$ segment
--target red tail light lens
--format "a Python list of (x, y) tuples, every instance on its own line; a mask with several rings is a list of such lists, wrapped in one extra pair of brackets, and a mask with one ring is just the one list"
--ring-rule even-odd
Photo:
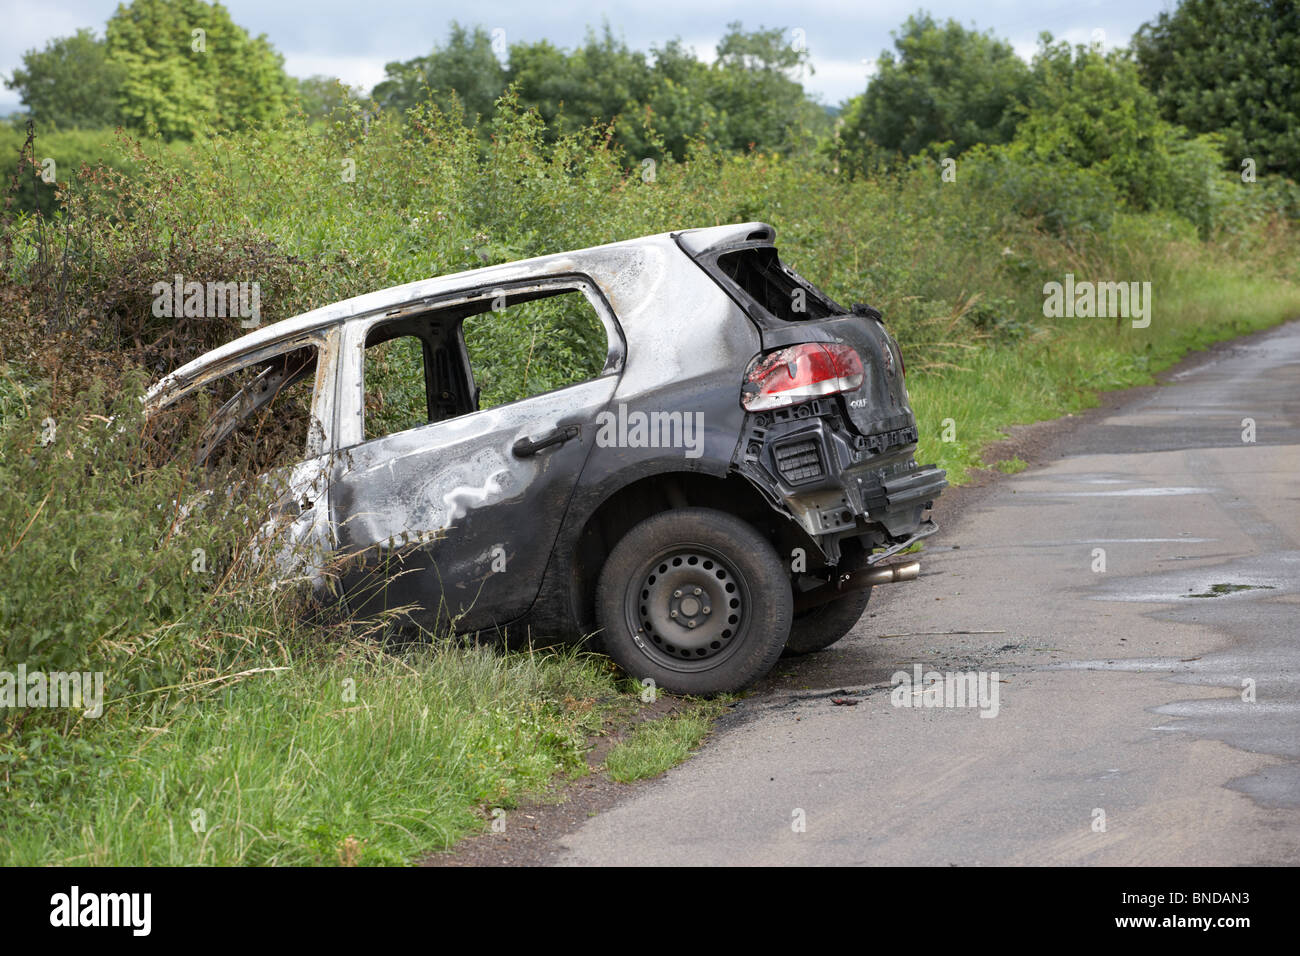
[(861, 358), (852, 347), (839, 344), (805, 343), (779, 350), (756, 359), (747, 372), (741, 400), (742, 406), (748, 411), (759, 411), (783, 407), (826, 395), (855, 390), (860, 387), (865, 377)]

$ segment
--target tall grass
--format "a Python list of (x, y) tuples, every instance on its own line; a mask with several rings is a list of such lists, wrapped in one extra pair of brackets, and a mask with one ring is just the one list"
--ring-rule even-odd
[(354, 648), (327, 662), (285, 658), (283, 670), (258, 675), (198, 704), (183, 706), (144, 723), (109, 709), (86, 748), (73, 752), (66, 740), (53, 745), (57, 753), (31, 753), (47, 773), (58, 766), (65, 794), (50, 780), (8, 793), (0, 831), (0, 862), (8, 864), (227, 865), (401, 864), (483, 826), (494, 810), (508, 812), (524, 794), (538, 790), (556, 774), (583, 769), (587, 735), (596, 731), (616, 692), (609, 662), (571, 652), (501, 655), (490, 650), (439, 645), (381, 657)]

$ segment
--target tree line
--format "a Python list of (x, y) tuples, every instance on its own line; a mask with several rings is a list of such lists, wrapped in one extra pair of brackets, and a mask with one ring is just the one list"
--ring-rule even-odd
[(402, 112), (429, 100), (476, 126), (508, 88), (521, 106), (538, 111), (551, 138), (600, 122), (630, 158), (686, 156), (694, 141), (732, 151), (820, 149), (850, 175), (936, 152), (956, 157), (977, 146), (1007, 146), (1042, 159), (1101, 168), (1139, 205), (1159, 202), (1159, 172), (1137, 168), (1188, 147), (1219, 149), (1224, 166), (1300, 178), (1300, 5), (1294, 0), (1185, 0), (1138, 29), (1129, 47), (1107, 52), (1089, 45), (1071, 46), (1044, 34), (1030, 64), (995, 34), (919, 12), (905, 20), (862, 93), (834, 108), (807, 94), (801, 81), (812, 69), (808, 50), (782, 28), (749, 30), (731, 23), (711, 62), (702, 61), (677, 38), (647, 51), (633, 50), (606, 25), (569, 50), (544, 40), (508, 43), (501, 33), (453, 22), (446, 37), (423, 56), (387, 64), (384, 79), (370, 91), (351, 90), (332, 77), (291, 78), (267, 36), (250, 36), (221, 4), (195, 0), (133, 0), (116, 8), (100, 38), (88, 27), (29, 52), (5, 84), (20, 93), (26, 112), (42, 130), (121, 127), (168, 140), (188, 140), (208, 128), (236, 130), (268, 123), (295, 109), (322, 119), (347, 106)]

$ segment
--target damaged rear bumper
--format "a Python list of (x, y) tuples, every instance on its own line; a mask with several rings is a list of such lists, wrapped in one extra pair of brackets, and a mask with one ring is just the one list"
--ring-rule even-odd
[(829, 565), (838, 564), (844, 539), (861, 537), (867, 554), (880, 547), (887, 549), (869, 560), (873, 565), (938, 530), (925, 513), (947, 484), (945, 471), (932, 465), (917, 465), (913, 457), (918, 432), (909, 415), (891, 424), (897, 426), (871, 435), (860, 435), (845, 419), (834, 399), (819, 399), (791, 408), (748, 416), (746, 432), (737, 451), (736, 468), (788, 514), (821, 549)]
[(926, 518), (920, 524), (917, 531), (908, 537), (891, 545), (881, 552), (871, 554), (864, 560), (868, 566), (884, 561), (905, 550), (914, 544), (938, 531), (938, 526), (932, 519)]

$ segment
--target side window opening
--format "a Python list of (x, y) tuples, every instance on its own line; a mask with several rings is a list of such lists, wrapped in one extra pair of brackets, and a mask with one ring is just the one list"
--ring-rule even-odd
[(433, 420), (430, 413), (427, 390), (425, 346), (421, 339), (411, 334), (388, 339), (367, 349), (365, 357), (366, 365), (365, 408), (364, 412), (365, 436), (367, 440), (426, 424)]
[(740, 289), (771, 315), (784, 321), (797, 321), (826, 318), (844, 312), (819, 290), (783, 266), (774, 247), (765, 246), (721, 254), (717, 260), (717, 268)]
[(580, 289), (567, 288), (507, 294), (487, 303), (488, 307), (464, 318), (463, 337), (474, 381), (479, 391), (479, 409), (488, 409), (596, 378), (604, 370), (610, 347), (606, 329), (590, 300)]
[(468, 301), (374, 325), (368, 332), (364, 357), (364, 440), (368, 440), (502, 405), (595, 378), (604, 371), (611, 346), (605, 326), (583, 289), (570, 287), (495, 290)]
[(364, 356), (364, 440), (369, 440), (465, 414), (475, 409), (458, 343), (449, 330), (453, 330), (464, 310), (449, 309), (424, 313), (375, 325), (368, 331)]

